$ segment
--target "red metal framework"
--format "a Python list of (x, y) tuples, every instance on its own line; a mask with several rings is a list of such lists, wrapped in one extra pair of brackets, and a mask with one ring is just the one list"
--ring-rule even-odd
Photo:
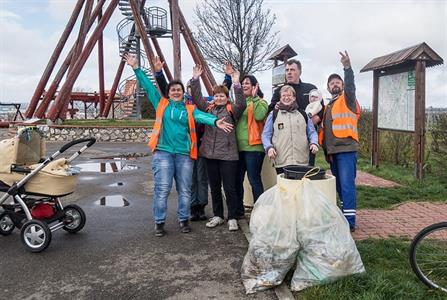
[[(99, 104), (100, 110), (99, 117), (107, 117), (113, 104), (124, 67), (121, 57), (117, 58), (119, 65), (112, 85), (108, 93), (105, 92), (104, 83), (104, 57), (102, 41), (103, 31), (115, 10), (119, 8), (125, 17), (134, 22), (132, 30), (133, 38), (141, 39), (148, 62), (152, 71), (152, 58), (157, 54), (164, 62), (164, 56), (157, 39), (163, 32), (164, 23), (160, 19), (152, 18), (153, 25), (151, 25), (150, 13), (159, 9), (144, 9), (145, 4), (150, 1), (140, 0), (109, 0), (107, 8), (102, 12), (107, 0), (97, 0), (93, 10), (95, 0), (78, 0), (74, 8), (66, 27), (57, 44), (30, 101), (26, 114), (27, 118), (37, 117), (42, 118), (46, 117), (52, 121), (59, 119), (64, 120), (68, 111), (73, 113), (73, 109), (68, 109), (69, 104), (78, 101)], [(175, 78), (181, 79), (181, 62), (180, 35), (183, 35), (188, 48), (195, 63), (203, 65), (205, 69), (202, 79), (207, 90), (210, 94), (215, 81), (195, 41), (183, 15), (178, 5), (178, 0), (169, 0), (173, 45), (173, 61)], [(96, 44), (98, 42), (98, 60), (99, 94), (87, 94), (82, 96), (78, 93), (73, 93), (73, 87), (79, 75)], [(77, 38), (50, 84), (46, 87), (57, 62), (78, 19), (82, 19)], [(165, 63), (164, 70), (169, 80), (173, 78), (170, 68)], [(121, 54), (130, 52), (130, 46), (126, 46), (121, 49)], [(87, 41), (87, 36), (97, 19), (97, 23)], [(84, 10), (81, 18), (80, 14), (82, 9)], [(63, 84), (62, 81), (66, 74)]]

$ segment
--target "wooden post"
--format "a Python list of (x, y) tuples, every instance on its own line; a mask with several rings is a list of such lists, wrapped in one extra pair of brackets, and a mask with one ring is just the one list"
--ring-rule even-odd
[(37, 106), (40, 98), (42, 94), (52, 72), (62, 51), (69, 36), (75, 24), (83, 5), (85, 0), (78, 0), (78, 1), (69, 20), (63, 33), (55, 48), (51, 57), (34, 92), (33, 96), (31, 98), (30, 103), (27, 109), (26, 114), (27, 119), (32, 117)]
[[(72, 47), (69, 53), (64, 61), (60, 67), (58, 72), (54, 78), (43, 99), (39, 105), (34, 115), (39, 118), (43, 118), (48, 107), (56, 92), (57, 88), (66, 72), (70, 64), (71, 58), (75, 50), (77, 42)], [(99, 12), (102, 8), (106, 0), (100, 0), (97, 4), (91, 16), (87, 31), (89, 31), (93, 25), (97, 16), (99, 15)]]
[[(133, 1), (129, 1), (132, 9), (132, 13), (134, 17), (135, 26), (137, 31), (139, 34), (144, 47), (145, 51), (148, 56), (149, 64), (150, 64), (151, 72), (154, 72), (154, 67), (153, 63), (155, 55), (150, 44), (149, 39), (146, 32), (145, 27), (141, 18), (137, 4)], [(157, 87), (159, 90), (158, 86)]]
[(379, 142), (378, 119), (378, 100), (379, 80), (379, 76), (380, 70), (374, 70), (373, 77), (373, 99), (372, 132), (372, 137), (371, 135), (372, 143), (372, 151), (371, 156), (372, 154), (371, 160), (372, 166), (377, 167), (379, 166)]
[(170, 0), (171, 16), (172, 28), (173, 50), (174, 77), (176, 79), (181, 80), (181, 56), (180, 33), (180, 28), (179, 11), (178, 0)]
[(416, 77), (415, 104), (415, 136), (414, 140), (415, 154), (415, 175), (420, 181), (424, 176), (424, 172), (423, 168), (424, 164), (425, 146), (425, 72), (426, 62), (422, 60), (418, 60), (416, 63), (415, 77)]
[(201, 64), (204, 70), (201, 77), (209, 95), (212, 95), (213, 87), (216, 83), (214, 78), (208, 66), (208, 65), (198, 47), (196, 42), (195, 42), (191, 31), (188, 26), (184, 17), (180, 9), (179, 10), (181, 25), (183, 28), (183, 36), (193, 59), (196, 64)]
[[(99, 101), (100, 113), (103, 109), (105, 104), (105, 99), (104, 68), (104, 61), (103, 40), (103, 34), (101, 34), (98, 40), (98, 57), (99, 79)], [(102, 16), (102, 9), (99, 13), (98, 18), (98, 23), (99, 23)]]
[(104, 28), (108, 22), (111, 16), (118, 4), (118, 0), (111, 0), (111, 1), (104, 14), (100, 22), (93, 32), (80, 56), (77, 61), (73, 68), (71, 73), (67, 78), (52, 106), (49, 113), (49, 117), (51, 121), (55, 121), (61, 109), (66, 106), (69, 99), (69, 94), (81, 70), (88, 58), (92, 50)]

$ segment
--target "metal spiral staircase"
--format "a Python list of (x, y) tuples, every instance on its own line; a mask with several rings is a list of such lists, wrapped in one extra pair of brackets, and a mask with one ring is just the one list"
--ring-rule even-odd
[[(127, 53), (134, 54), (140, 57), (140, 67), (146, 74), (151, 81), (156, 85), (156, 82), (152, 72), (148, 58), (144, 50), (140, 45), (140, 38), (135, 29), (134, 19), (129, 0), (119, 0), (119, 9), (125, 18), (118, 23), (116, 28), (118, 36), (120, 57)], [(145, 96), (145, 91), (141, 88), (137, 88), (135, 75), (131, 75), (121, 81), (118, 87), (118, 93), (121, 99), (116, 103), (115, 108), (118, 113), (120, 118), (138, 118), (139, 110), (137, 106), (136, 98)], [(151, 37), (168, 37), (171, 31), (167, 29), (167, 11), (158, 7), (149, 7), (144, 9), (140, 12), (146, 28), (146, 34)]]

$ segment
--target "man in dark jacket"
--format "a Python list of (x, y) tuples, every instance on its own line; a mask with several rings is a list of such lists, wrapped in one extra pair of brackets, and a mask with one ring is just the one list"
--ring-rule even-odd
[[(290, 85), (295, 89), (296, 99), (298, 105), (298, 109), (304, 111), (309, 103), (309, 92), (314, 89), (317, 89), (315, 85), (308, 83), (302, 82), (300, 78), (302, 71), (302, 69), (300, 61), (293, 59), (291, 59), (286, 62), (285, 69), (286, 84)], [(273, 111), (280, 98), (280, 92), (281, 86), (274, 91), (268, 111)], [(315, 126), (320, 123), (323, 115), (323, 108), (318, 115), (312, 116), (312, 120)], [(309, 165), (314, 165), (315, 161), (315, 154), (309, 153)], [(320, 104), (324, 105), (323, 100)]]

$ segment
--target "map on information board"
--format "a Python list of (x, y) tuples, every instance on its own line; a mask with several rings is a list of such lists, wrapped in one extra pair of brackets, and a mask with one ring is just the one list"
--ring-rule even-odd
[(379, 77), (378, 106), (378, 128), (389, 129), (407, 131), (414, 131), (415, 121), (415, 75), (414, 71), (409, 71), (407, 72), (389, 75)]

